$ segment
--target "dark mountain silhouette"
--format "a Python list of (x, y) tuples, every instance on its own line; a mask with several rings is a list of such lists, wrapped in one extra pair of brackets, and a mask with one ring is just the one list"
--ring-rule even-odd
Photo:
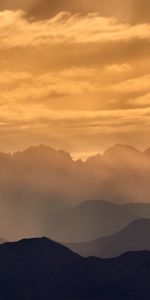
[[(26, 267), (31, 268), (33, 267), (37, 269), (42, 268), (50, 267), (54, 265), (55, 268), (60, 267), (65, 264), (72, 263), (81, 257), (64, 246), (60, 245), (60, 244), (46, 238), (35, 238), (33, 239), (25, 239), (17, 242), (9, 243), (11, 242), (0, 245), (0, 260), (1, 270), (7, 271), (7, 268), (11, 270), (15, 264), (15, 263), (19, 266), (23, 263)], [(7, 265), (5, 261), (5, 257), (7, 257)]]
[(80, 243), (68, 245), (67, 246), (71, 248), (71, 249), (84, 256), (91, 256), (102, 257), (104, 258), (117, 256), (125, 252), (132, 251), (150, 250), (150, 219), (138, 219), (140, 220), (136, 220), (129, 225), (124, 229), (113, 235), (109, 237), (100, 238), (90, 242), (84, 243)]
[(75, 207), (62, 211), (56, 211), (52, 213), (49, 218), (46, 218), (47, 222), (45, 225), (45, 229), (46, 235), (56, 240), (66, 242), (70, 241), (74, 242), (83, 241), (87, 241), (96, 238), (100, 236), (109, 235), (117, 231), (121, 228), (123, 228), (133, 220), (137, 218), (137, 215), (133, 213), (129, 210), (122, 206), (117, 204), (104, 201), (87, 201)]
[(41, 239), (25, 240), (14, 243), (10, 243), (0, 246), (0, 300), (7, 300), (11, 299), (20, 300), (42, 299), (61, 300), (76, 300), (83, 299), (96, 300), (100, 299), (111, 300), (142, 300), (140, 299), (149, 300), (150, 288), (149, 280), (150, 276), (150, 252), (131, 252), (123, 255), (117, 258), (105, 260), (92, 257), (87, 258), (83, 258), (79, 256), (62, 246), (46, 239)]
[[(102, 235), (108, 235), (125, 226), (131, 221), (136, 218), (145, 217), (142, 207), (142, 216), (140, 213), (140, 208), (137, 212), (133, 210), (133, 206), (116, 208), (122, 210), (121, 214), (130, 214), (130, 217), (119, 218), (118, 214), (107, 212), (110, 208), (105, 207), (98, 208), (98, 212), (94, 212), (94, 208), (89, 208), (84, 205), (74, 209), (73, 206), (91, 199), (95, 201), (103, 199), (107, 201), (122, 203), (145, 202), (149, 203), (150, 187), (150, 156), (130, 146), (124, 145), (115, 145), (104, 153), (104, 155), (98, 155), (90, 158), (86, 161), (74, 161), (71, 157), (69, 153), (41, 145), (42, 146), (33, 147), (21, 152), (10, 154), (0, 153), (0, 225), (1, 231), (0, 235), (9, 240), (19, 239), (23, 237), (48, 236), (63, 241), (83, 241), (81, 236), (85, 236), (84, 241), (96, 238)], [(111, 231), (111, 224), (102, 221), (107, 218), (104, 217), (110, 214), (110, 221), (114, 218)], [(76, 221), (79, 215), (80, 233), (77, 232), (79, 227)], [(73, 229), (71, 235), (71, 229), (66, 231), (65, 227)], [(98, 227), (98, 218), (101, 220)], [(150, 214), (147, 213), (146, 217), (150, 217)], [(119, 221), (115, 221), (117, 216)], [(93, 214), (96, 216), (94, 221)], [(69, 227), (69, 219), (71, 219)], [(119, 224), (114, 226), (115, 223)]]

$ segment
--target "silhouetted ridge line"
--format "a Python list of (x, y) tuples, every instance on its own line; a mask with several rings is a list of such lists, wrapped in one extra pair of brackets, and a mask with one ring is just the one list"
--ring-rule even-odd
[(108, 237), (104, 237), (85, 243), (68, 244), (67, 246), (81, 255), (86, 256), (94, 256), (106, 258), (109, 257), (114, 257), (119, 255), (125, 252), (132, 251), (136, 251), (149, 250), (150, 252), (150, 238), (149, 240), (150, 232), (150, 219), (139, 219), (134, 221), (125, 228), (122, 230), (113, 235)]
[(18, 300), (34, 300), (48, 299), (57, 300), (88, 300), (96, 300), (100, 299), (111, 300), (142, 300), (140, 299), (149, 300), (150, 288), (149, 282), (150, 274), (150, 252), (145, 251), (139, 252), (129, 252), (113, 259), (100, 259), (93, 257), (83, 258), (69, 250), (65, 247), (59, 244), (44, 238), (38, 239), (24, 240), (13, 243), (8, 243), (0, 246), (0, 299), (5, 300), (13, 299)]

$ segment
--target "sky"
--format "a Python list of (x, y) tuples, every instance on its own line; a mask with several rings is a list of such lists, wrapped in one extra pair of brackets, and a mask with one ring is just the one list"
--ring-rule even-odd
[(14, 151), (38, 144), (44, 144), (67, 150), (76, 158), (85, 158), (97, 152), (102, 152), (111, 145), (117, 143), (131, 144), (141, 149), (150, 146), (149, 138), (150, 132), (150, 61), (149, 57), (150, 49), (150, 0), (72, 0), (0, 0), (0, 149), (4, 151)]

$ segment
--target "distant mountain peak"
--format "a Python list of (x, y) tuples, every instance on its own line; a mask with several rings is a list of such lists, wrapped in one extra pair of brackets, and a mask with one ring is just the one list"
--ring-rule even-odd
[(148, 148), (144, 151), (144, 153), (145, 155), (150, 156), (150, 147)]
[(142, 153), (135, 147), (130, 145), (125, 144), (121, 144), (119, 143), (117, 144), (116, 144), (109, 148), (104, 152), (104, 155), (108, 154), (112, 153), (110, 154), (121, 152), (121, 153), (125, 152), (136, 153), (140, 153), (138, 154)]
[(136, 251), (150, 251), (150, 243), (149, 239), (150, 233), (150, 219), (146, 219), (142, 218), (141, 219), (137, 219), (131, 222), (131, 223), (121, 230), (120, 230), (112, 235), (106, 237), (102, 237), (88, 242), (82, 243), (75, 243), (70, 245), (70, 249), (71, 249), (84, 256), (95, 256), (104, 258), (115, 257), (122, 254), (122, 253)]
[(88, 157), (86, 161), (86, 163), (89, 163), (94, 161), (95, 159), (95, 161), (100, 160), (101, 162), (102, 158), (102, 155), (99, 153), (96, 154), (96, 155)]
[(106, 205), (110, 206), (112, 205), (113, 206), (117, 205), (118, 204), (110, 201), (100, 200), (88, 200), (86, 201), (85, 201), (81, 203), (77, 206), (75, 207), (93, 207), (95, 208), (97, 206), (103, 206), (101, 205), (108, 206)]
[(14, 158), (25, 157), (33, 159), (38, 158), (47, 159), (52, 157), (59, 158), (67, 159), (71, 161), (72, 161), (72, 157), (71, 157), (70, 153), (63, 150), (57, 150), (49, 146), (43, 145), (41, 145), (43, 144), (31, 147), (30, 147), (22, 151), (15, 152), (13, 155)]

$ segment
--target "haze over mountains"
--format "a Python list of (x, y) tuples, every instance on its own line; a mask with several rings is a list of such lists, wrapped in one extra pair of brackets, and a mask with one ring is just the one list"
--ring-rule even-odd
[[(0, 158), (0, 188), (1, 192), (0, 205), (0, 236), (7, 240), (17, 240), (23, 237), (30, 237), (45, 236), (63, 243), (68, 243), (69, 247), (83, 255), (92, 257), (84, 258), (61, 245), (45, 238), (25, 240), (19, 242), (0, 245), (0, 299), (5, 300), (13, 299), (20, 300), (32, 299), (75, 300), (96, 300), (100, 299), (111, 300), (126, 300), (130, 299), (137, 300), (149, 300), (150, 288), (149, 280), (150, 272), (150, 253), (143, 250), (150, 250), (149, 236), (150, 232), (150, 220), (145, 220), (140, 218), (150, 218), (150, 205), (149, 200), (150, 184), (150, 150), (141, 152), (131, 146), (115, 145), (103, 154), (91, 157), (85, 161), (74, 161), (69, 154), (63, 151), (57, 151), (49, 147), (41, 146), (30, 148), (22, 152), (18, 152), (12, 155), (1, 153)], [(107, 257), (113, 257), (130, 250), (141, 250), (141, 252), (129, 252), (117, 258), (105, 260), (92, 256)], [(69, 245), (74, 242), (79, 243)]]
[(3, 153), (0, 154), (0, 167), (1, 191), (2, 189), (1, 198), (8, 198), (11, 194), (11, 198), (19, 198), (23, 200), (28, 198), (35, 199), (47, 199), (53, 203), (56, 208), (59, 202), (60, 207), (64, 202), (70, 205), (89, 200), (100, 200), (134, 202), (145, 202), (150, 200), (149, 195), (150, 187), (149, 183), (150, 165), (150, 148), (144, 152), (140, 152), (135, 148), (131, 146), (121, 145), (118, 144), (107, 150), (103, 155), (98, 154), (96, 157), (91, 157), (84, 162), (80, 161), (73, 161), (69, 153), (62, 151), (57, 151), (52, 148), (44, 146), (39, 146), (30, 148), (22, 152), (18, 152), (11, 155)]
[[(69, 242), (82, 241), (86, 241), (106, 235), (112, 234), (120, 228), (122, 228), (134, 219), (144, 217), (150, 217), (150, 209), (149, 204), (142, 205), (132, 205), (119, 207), (111, 205), (103, 204), (107, 201), (124, 203), (139, 202), (149, 202), (150, 186), (150, 150), (141, 152), (130, 146), (120, 145), (116, 145), (104, 152), (104, 155), (99, 155), (90, 158), (86, 161), (74, 161), (69, 154), (63, 151), (57, 151), (52, 148), (44, 146), (39, 146), (30, 148), (22, 152), (17, 152), (12, 155), (4, 153), (0, 153), (0, 226), (1, 230), (0, 235), (8, 240), (13, 239), (21, 239), (23, 236), (28, 237), (45, 235), (61, 241)], [(85, 205), (74, 208), (78, 204), (86, 201), (90, 205)], [(97, 207), (97, 200), (106, 200), (100, 204), (98, 210)], [(104, 224), (105, 216), (108, 216), (107, 223)], [(87, 200), (95, 201), (92, 206)], [(100, 218), (101, 222), (98, 229), (97, 223)], [(77, 223), (78, 218), (79, 227)]]
[(58, 241), (66, 242), (70, 241), (71, 242), (88, 241), (95, 238), (102, 236), (108, 236), (119, 230), (124, 227), (139, 216), (132, 211), (131, 213), (129, 209), (117, 204), (104, 201), (87, 201), (75, 207), (60, 211), (53, 212), (47, 216), (45, 226), (45, 230), (44, 234), (49, 237)]
[(94, 256), (104, 258), (108, 258), (115, 257), (129, 251), (135, 251), (150, 250), (150, 219), (139, 219), (134, 221), (130, 224), (124, 229), (111, 236), (107, 237), (103, 237), (92, 241), (91, 242), (72, 244), (68, 244), (67, 246), (74, 251), (86, 257), (90, 256)]

